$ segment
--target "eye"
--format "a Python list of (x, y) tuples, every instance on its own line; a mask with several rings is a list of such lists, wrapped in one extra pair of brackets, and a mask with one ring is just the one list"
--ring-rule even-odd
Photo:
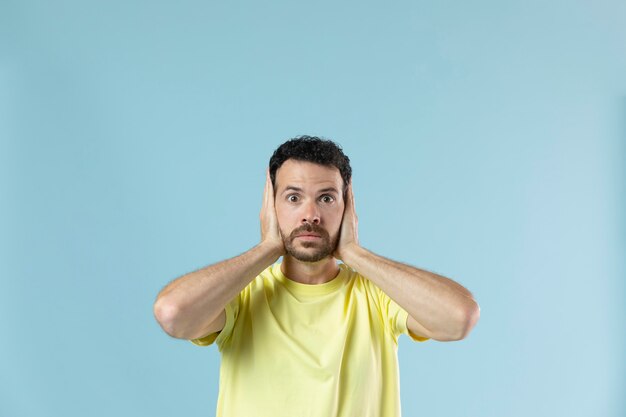
[(330, 203), (334, 202), (334, 197), (330, 195), (326, 194), (327, 195), (324, 195), (320, 198), (326, 203)]
[(290, 202), (297, 202), (298, 200), (298, 196), (296, 194), (292, 194), (288, 196), (287, 199)]

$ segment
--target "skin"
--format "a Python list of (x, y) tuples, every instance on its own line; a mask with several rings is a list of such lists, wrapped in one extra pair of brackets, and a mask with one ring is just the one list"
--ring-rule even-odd
[[(437, 274), (385, 258), (362, 247), (358, 240), (358, 223), (351, 181), (347, 186), (344, 201), (342, 192), (344, 184), (337, 168), (288, 159), (276, 172), (276, 194), (267, 170), (263, 204), (260, 214), (261, 230), (261, 243), (240, 255), (189, 273), (171, 282), (159, 294), (154, 306), (155, 317), (165, 332), (174, 337), (184, 339), (194, 339), (220, 331), (224, 326), (226, 317), (224, 308), (229, 301), (243, 290), (250, 281), (282, 256), (281, 271), (291, 280), (310, 285), (325, 283), (336, 277), (339, 272), (337, 260), (344, 262), (376, 285), (395, 302), (408, 312), (407, 327), (413, 335), (441, 341), (451, 341), (465, 338), (480, 318), (480, 308), (470, 292), (455, 281)], [(296, 237), (302, 233), (317, 233), (319, 239), (307, 239)]]
[[(318, 284), (330, 281), (337, 276), (339, 270), (336, 259), (346, 263), (380, 287), (388, 296), (408, 312), (407, 326), (412, 335), (443, 341), (453, 341), (465, 338), (478, 321), (480, 314), (480, 308), (470, 292), (459, 284), (443, 276), (384, 258), (360, 246), (358, 239), (358, 218), (356, 213), (352, 183), (348, 184), (345, 202), (340, 194), (335, 192), (332, 204), (325, 196), (327, 187), (342, 190), (343, 182), (338, 169), (301, 161), (287, 160), (276, 172), (276, 194), (267, 173), (264, 205), (261, 213), (262, 227), (262, 241), (282, 253), (284, 258), (281, 269), (287, 278), (306, 284)], [(314, 241), (304, 241), (293, 236), (311, 228), (323, 237)], [(315, 262), (306, 262), (306, 256), (319, 255), (326, 244), (330, 244), (334, 249), (331, 254)], [(300, 191), (293, 191), (290, 187), (298, 187)]]
[[(277, 192), (274, 199), (276, 216), (285, 253), (281, 267), (283, 273), (292, 280), (307, 284), (319, 284), (332, 280), (340, 271), (333, 255), (338, 244), (345, 205), (342, 195), (344, 187), (343, 180), (338, 169), (307, 162), (289, 159), (277, 170), (276, 177)], [(304, 233), (314, 233), (321, 237), (309, 239), (296, 236)]]

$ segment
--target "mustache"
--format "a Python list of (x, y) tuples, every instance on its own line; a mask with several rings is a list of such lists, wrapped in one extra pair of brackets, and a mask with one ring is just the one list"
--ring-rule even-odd
[(320, 226), (312, 224), (306, 224), (293, 230), (290, 237), (295, 238), (296, 236), (305, 232), (310, 233), (314, 233), (319, 235), (323, 238), (329, 238), (328, 232)]

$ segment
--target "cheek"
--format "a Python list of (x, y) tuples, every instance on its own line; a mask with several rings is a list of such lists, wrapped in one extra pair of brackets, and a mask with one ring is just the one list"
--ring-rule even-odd
[(275, 206), (276, 210), (276, 214), (279, 225), (287, 229), (298, 215), (293, 210), (289, 210), (289, 208), (282, 205)]
[(329, 227), (334, 231), (338, 231), (341, 225), (343, 216), (343, 209), (339, 210), (341, 211), (334, 211), (329, 217)]

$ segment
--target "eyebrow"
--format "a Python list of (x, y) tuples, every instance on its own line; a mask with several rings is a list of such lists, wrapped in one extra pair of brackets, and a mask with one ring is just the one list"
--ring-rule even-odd
[[(290, 190), (299, 192), (303, 192), (303, 189), (298, 187), (292, 186), (287, 186), (283, 192), (281, 193), (283, 194), (288, 191)], [(339, 193), (336, 188), (332, 187), (328, 187), (318, 191), (318, 193), (331, 192), (335, 192), (333, 193), (339, 194)]]

